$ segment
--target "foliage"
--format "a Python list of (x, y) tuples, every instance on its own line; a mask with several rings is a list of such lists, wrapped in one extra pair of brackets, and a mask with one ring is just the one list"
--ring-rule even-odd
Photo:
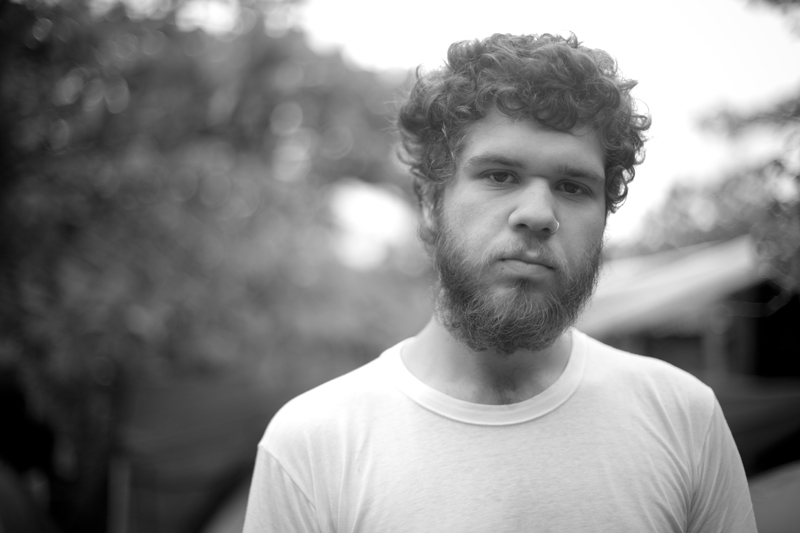
[(748, 233), (753, 236), (762, 265), (762, 273), (787, 290), (796, 291), (798, 287), (797, 255), (800, 250), (800, 224), (798, 220), (798, 204), (794, 173), (790, 173), (779, 159), (766, 164), (757, 164), (713, 182), (675, 184), (661, 205), (646, 215), (642, 226), (646, 229), (636, 246), (627, 251), (628, 254), (645, 254), (666, 249), (684, 247), (706, 242), (728, 240)]
[(766, 4), (779, 10), (789, 23), (791, 25), (791, 29), (796, 33), (800, 32), (800, 0), (750, 0), (754, 4)]
[(241, 5), (234, 31), (216, 38), (200, 30), (182, 31), (176, 4), (163, 4), (148, 17), (116, 3), (103, 10), (79, 0), (1, 4), (0, 161), (5, 171), (0, 182), (0, 321), (0, 362), (20, 367), (33, 409), (58, 430), (57, 473), (65, 489), (53, 499), (63, 528), (91, 530), (82, 520), (102, 479), (93, 473), (115, 444), (116, 425), (130, 380), (181, 373), (256, 368), (272, 375), (276, 394), (300, 390), (358, 364), (418, 325), (420, 314), (408, 313), (407, 303), (421, 290), (417, 279), (388, 268), (370, 275), (353, 273), (337, 263), (330, 248), (331, 225), (327, 209), (328, 186), (345, 177), (409, 189), (392, 156), (389, 111), (398, 83), (347, 66), (337, 54), (318, 56), (306, 46), (302, 33), (275, 22), (277, 4)]
[[(641, 253), (717, 240), (723, 240), (749, 233), (754, 237), (763, 273), (785, 291), (800, 292), (800, 90), (758, 110), (746, 113), (733, 109), (722, 109), (703, 119), (700, 125), (726, 135), (736, 136), (756, 127), (767, 127), (785, 134), (784, 145), (773, 158), (757, 163), (713, 183), (683, 183), (675, 185), (662, 205), (649, 214), (644, 225), (647, 231), (634, 253)], [(800, 14), (800, 0), (759, 0), (778, 7), (788, 18)]]

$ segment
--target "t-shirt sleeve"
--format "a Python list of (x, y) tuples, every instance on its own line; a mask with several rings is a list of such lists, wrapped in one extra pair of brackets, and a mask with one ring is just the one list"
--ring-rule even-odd
[(258, 451), (246, 511), (243, 533), (270, 533), (274, 532), (297, 533), (318, 533), (316, 510), (314, 505), (276, 459), (260, 445)]
[(715, 397), (712, 417), (695, 469), (696, 478), (689, 516), (688, 533), (753, 533), (757, 532), (749, 490), (741, 458), (719, 404)]

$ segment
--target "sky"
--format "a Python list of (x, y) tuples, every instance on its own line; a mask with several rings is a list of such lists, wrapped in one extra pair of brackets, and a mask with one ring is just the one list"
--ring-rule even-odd
[(782, 140), (764, 132), (733, 140), (699, 129), (698, 119), (721, 108), (756, 109), (800, 88), (800, 34), (793, 34), (788, 20), (773, 8), (744, 0), (676, 0), (656, 2), (637, 0), (583, 0), (579, 1), (499, 0), (478, 3), (465, 0), (405, 0), (401, 2), (381, 2), (373, 0), (305, 0), (298, 17), (312, 47), (321, 52), (337, 49), (354, 65), (375, 70), (408, 70), (420, 65), (427, 69), (441, 65), (451, 42), (484, 37), (494, 33), (574, 33), (586, 46), (604, 49), (616, 58), (624, 76), (640, 81), (633, 93), (653, 118), (645, 163), (639, 167), (626, 204), (609, 221), (608, 240), (623, 243), (635, 237), (645, 213), (661, 202), (672, 183), (680, 180), (717, 180), (728, 171), (780, 149)]

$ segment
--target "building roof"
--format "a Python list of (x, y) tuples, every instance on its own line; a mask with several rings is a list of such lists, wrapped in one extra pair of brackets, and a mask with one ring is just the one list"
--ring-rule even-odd
[(578, 324), (578, 328), (591, 335), (600, 336), (632, 333), (666, 327), (695, 331), (706, 326), (713, 310), (727, 295), (758, 283), (761, 279), (758, 273), (758, 264), (753, 243), (749, 236), (743, 236), (726, 242), (706, 244), (645, 256), (611, 260), (604, 265), (596, 294)]

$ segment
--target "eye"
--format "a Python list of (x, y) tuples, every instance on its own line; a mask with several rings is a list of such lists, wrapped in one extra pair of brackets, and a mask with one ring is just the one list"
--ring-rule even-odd
[(492, 171), (483, 175), (483, 177), (491, 182), (498, 184), (506, 184), (514, 182), (516, 178), (512, 173), (505, 171)]
[(570, 195), (577, 195), (584, 194), (588, 195), (589, 191), (584, 187), (578, 184), (571, 182), (564, 182), (558, 186), (566, 193)]

